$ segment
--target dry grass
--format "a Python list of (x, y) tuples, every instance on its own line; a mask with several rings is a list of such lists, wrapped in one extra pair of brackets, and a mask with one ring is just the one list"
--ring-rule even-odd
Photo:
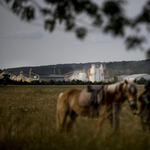
[[(35, 150), (39, 149), (46, 150), (86, 150), (100, 149), (111, 150), (120, 150), (118, 149), (124, 150), (135, 149), (133, 150), (149, 149), (150, 145), (150, 137), (149, 133), (143, 133), (141, 130), (141, 126), (137, 117), (133, 115), (129, 107), (127, 102), (124, 103), (120, 118), (120, 134), (116, 135), (112, 135), (112, 130), (108, 121), (104, 124), (101, 131), (96, 139), (93, 139), (93, 133), (96, 123), (97, 119), (87, 119), (79, 117), (70, 133), (66, 135), (57, 133), (56, 128), (56, 107), (58, 95), (62, 92), (69, 88), (74, 87), (85, 88), (85, 86), (6, 86), (4, 87), (0, 87), (0, 149), (3, 150)], [(142, 85), (138, 87), (139, 94), (145, 89)]]

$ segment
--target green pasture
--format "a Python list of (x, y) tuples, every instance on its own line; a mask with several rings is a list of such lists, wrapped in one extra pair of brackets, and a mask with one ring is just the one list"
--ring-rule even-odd
[[(122, 110), (120, 117), (120, 132), (117, 134), (112, 134), (112, 130), (109, 122), (107, 119), (102, 128), (97, 137), (98, 138), (93, 138), (93, 135), (97, 120), (98, 119), (90, 119), (79, 117), (70, 132), (66, 134), (61, 134), (57, 132), (56, 127), (56, 106), (58, 97), (60, 93), (70, 88), (84, 88), (87, 86), (73, 85), (39, 85), (35, 86), (27, 85), (19, 86), (1, 86), (0, 89), (0, 150), (98, 150), (145, 150), (150, 149), (150, 133), (146, 132), (142, 133), (140, 121), (138, 117), (133, 115), (126, 101), (123, 105)], [(138, 95), (144, 90), (144, 86), (138, 86)]]

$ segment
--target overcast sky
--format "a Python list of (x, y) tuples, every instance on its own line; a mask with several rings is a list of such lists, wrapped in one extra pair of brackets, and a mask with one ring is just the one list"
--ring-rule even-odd
[[(76, 63), (97, 62), (110, 62), (117, 61), (142, 60), (146, 59), (145, 52), (139, 50), (133, 51), (127, 51), (123, 42), (120, 38), (115, 39), (110, 36), (104, 35), (100, 32), (96, 30), (91, 33), (89, 33), (85, 39), (81, 41), (75, 37), (74, 33), (67, 33), (60, 29), (60, 28), (51, 33), (43, 29), (43, 26), (30, 24), (22, 21), (12, 13), (0, 6), (0, 69), (9, 68), (28, 66), (55, 65), (54, 64)], [(127, 4), (127, 14), (133, 16), (138, 13), (142, 5), (144, 4), (145, 0), (130, 0), (130, 3)]]

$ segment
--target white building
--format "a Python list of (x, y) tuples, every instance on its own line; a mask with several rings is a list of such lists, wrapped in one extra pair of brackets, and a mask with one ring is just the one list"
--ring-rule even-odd
[(69, 80), (78, 80), (87, 81), (87, 74), (83, 72), (79, 71), (74, 71), (73, 73), (69, 78)]
[(147, 79), (145, 80), (150, 79), (150, 75), (146, 74), (135, 74), (128, 76), (123, 79), (129, 80), (133, 80), (136, 79), (137, 81), (141, 79), (142, 78)]
[(74, 80), (78, 80), (79, 78), (79, 71), (74, 71), (72, 75), (70, 77), (69, 75), (69, 80), (72, 80), (70, 81)]
[(95, 64), (92, 64), (90, 69), (89, 72), (89, 81), (93, 82), (97, 81), (98, 82), (104, 80), (104, 72), (103, 71), (104, 69), (102, 63), (100, 67), (98, 67), (98, 64), (96, 68)]
[(87, 80), (87, 76), (86, 73), (79, 73), (79, 80), (86, 81)]

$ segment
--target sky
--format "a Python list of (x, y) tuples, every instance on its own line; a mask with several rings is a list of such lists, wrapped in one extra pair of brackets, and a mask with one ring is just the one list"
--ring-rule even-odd
[[(31, 66), (54, 65), (59, 64), (76, 63), (99, 62), (129, 61), (133, 60), (142, 60), (146, 59), (145, 52), (138, 50), (127, 51), (122, 39), (116, 38), (110, 37), (112, 36), (102, 34), (99, 30), (93, 30), (93, 32), (89, 33), (84, 40), (80, 40), (76, 38), (75, 34), (72, 32), (70, 33), (63, 31), (63, 28), (57, 28), (54, 32), (50, 33), (44, 29), (42, 25), (37, 24), (29, 23), (22, 21), (16, 16), (9, 11), (4, 8), (0, 6), (0, 65), (0, 69), (14, 68), (19, 67)], [(127, 15), (133, 16), (138, 13), (140, 9), (143, 5), (146, 0), (130, 0), (127, 5), (126, 11)], [(94, 0), (98, 2), (100, 0)]]

